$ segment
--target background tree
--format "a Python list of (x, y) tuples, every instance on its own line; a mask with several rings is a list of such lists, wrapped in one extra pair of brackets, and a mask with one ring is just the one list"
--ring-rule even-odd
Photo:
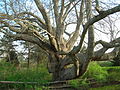
[(120, 66), (120, 47), (119, 50), (115, 58), (114, 57), (112, 62), (114, 66)]
[[(0, 15), (0, 19), (1, 25), (0, 30), (5, 34), (17, 40), (24, 40), (36, 44), (48, 53), (48, 67), (49, 71), (53, 76), (53, 80), (64, 80), (77, 78), (84, 74), (86, 71), (90, 61), (94, 60), (107, 59), (114, 58), (114, 52), (112, 52), (105, 54), (106, 51), (111, 48), (120, 46), (119, 41), (120, 43), (120, 39), (119, 37), (109, 42), (107, 42), (100, 40), (96, 42), (95, 40), (94, 42), (94, 26), (93, 24), (106, 17), (111, 14), (113, 14), (120, 11), (120, 5), (116, 5), (107, 9), (100, 9), (101, 5), (98, 0), (86, 0), (73, 0), (75, 1), (67, 0), (34, 0), (35, 5), (37, 6), (37, 10), (39, 11), (39, 14), (35, 14), (31, 12), (27, 11), (22, 12), (22, 11), (14, 13), (16, 14), (9, 13), (5, 13), (1, 12)], [(88, 43), (86, 52), (82, 53), (80, 51), (84, 42), (85, 37), (87, 33), (88, 31)], [(94, 51), (95, 46), (99, 44), (103, 45), (102, 46), (102, 48), (97, 51)], [(80, 36), (80, 40), (77, 46), (75, 46), (75, 42), (76, 42), (79, 36)], [(14, 32), (13, 34), (6, 32), (6, 28), (11, 31)], [(73, 29), (69, 28), (70, 24), (74, 25), (75, 28), (70, 27)], [(96, 13), (94, 15), (92, 8), (95, 8)], [(65, 34), (69, 36), (69, 38), (68, 39), (64, 37)], [(69, 33), (68, 29), (73, 31), (73, 33)], [(43, 34), (48, 34), (46, 38), (46, 35)], [(46, 40), (47, 37), (48, 40)]]
[(47, 61), (46, 55), (44, 54), (46, 54), (41, 48), (36, 45), (26, 41), (25, 42), (21, 42), (21, 46), (22, 44), (24, 48), (25, 49), (21, 52), (23, 56), (26, 56), (27, 65), (28, 69), (30, 67), (30, 63), (34, 63), (32, 64), (36, 63), (37, 65), (37, 69), (40, 63), (44, 63), (45, 61), (46, 59)]
[(13, 39), (8, 37), (9, 36), (3, 35), (5, 36), (1, 37), (0, 43), (1, 53), (1, 57), (2, 55), (5, 60), (6, 58), (6, 62), (9, 62), (15, 65), (16, 67), (17, 65), (18, 67), (19, 63), (16, 50), (15, 51), (15, 46), (17, 45), (13, 44), (14, 39), (13, 41)]
[[(119, 37), (120, 32), (119, 34), (120, 31), (118, 25), (119, 20), (120, 16), (119, 18), (119, 13), (115, 13), (112, 17), (112, 15), (108, 16), (102, 20), (98, 22), (97, 23), (95, 29), (97, 34), (99, 32), (98, 36), (97, 37), (102, 39), (100, 35), (102, 34), (106, 35), (103, 37), (106, 37), (109, 42), (110, 40), (110, 42), (114, 40)], [(113, 52), (115, 51), (114, 56), (116, 57), (112, 59), (109, 60), (112, 61), (115, 65), (119, 65), (120, 60), (118, 58), (119, 54), (117, 53), (119, 53), (119, 49), (120, 47), (116, 47), (111, 49), (114, 49)], [(101, 47), (99, 46), (98, 46), (99, 48)]]

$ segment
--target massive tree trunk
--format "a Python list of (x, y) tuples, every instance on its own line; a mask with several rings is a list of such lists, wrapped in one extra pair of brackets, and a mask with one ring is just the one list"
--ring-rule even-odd
[(88, 54), (86, 53), (80, 53), (68, 55), (60, 55), (52, 53), (49, 54), (48, 63), (48, 70), (51, 74), (52, 72), (53, 78), (53, 80), (69, 80), (77, 78), (83, 75), (87, 70), (87, 68), (90, 62), (93, 61), (104, 61), (113, 60), (116, 56), (117, 55), (118, 57), (118, 53), (117, 52), (119, 51), (114, 50), (109, 53), (105, 53), (107, 54), (104, 53), (109, 49), (103, 48), (101, 48), (101, 49), (95, 52), (94, 51), (94, 56), (88, 59)]
[(78, 57), (79, 56), (73, 55), (61, 55), (49, 54), (48, 68), (49, 72), (53, 74), (53, 80), (67, 80), (75, 78), (79, 75), (80, 71), (79, 73), (79, 69), (82, 64), (82, 63)]

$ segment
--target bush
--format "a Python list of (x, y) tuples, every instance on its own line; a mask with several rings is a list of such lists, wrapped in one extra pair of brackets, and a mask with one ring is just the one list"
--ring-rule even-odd
[(73, 79), (75, 80), (70, 80), (69, 83), (72, 87), (76, 88), (80, 88), (83, 89), (83, 88), (87, 89), (88, 88), (88, 84), (90, 84), (85, 80), (87, 79)]
[(119, 81), (120, 79), (120, 73), (114, 71), (114, 72), (109, 73), (108, 80), (111, 81)]
[(113, 66), (113, 63), (110, 61), (99, 61), (98, 64), (103, 67)]
[(98, 82), (103, 82), (107, 80), (107, 78), (108, 74), (107, 69), (102, 68), (99, 64), (96, 63), (98, 62), (91, 62), (89, 65), (87, 72), (81, 77), (83, 79), (71, 80), (70, 79), (69, 84), (73, 86), (75, 88), (80, 88), (81, 87), (85, 89), (86, 90), (89, 86), (89, 81), (87, 80), (91, 79)]
[(107, 70), (103, 69), (99, 64), (96, 63), (98, 62), (91, 62), (89, 65), (88, 69), (84, 76), (82, 77), (85, 78), (89, 78), (94, 80), (98, 82), (103, 82), (107, 80), (108, 73)]
[(69, 83), (72, 87), (77, 88), (80, 86), (80, 82), (77, 80), (70, 80)]
[(116, 66), (112, 67), (104, 67), (104, 69), (106, 69), (108, 71), (109, 75), (108, 76), (108, 80), (113, 81), (119, 81), (120, 79), (120, 66)]

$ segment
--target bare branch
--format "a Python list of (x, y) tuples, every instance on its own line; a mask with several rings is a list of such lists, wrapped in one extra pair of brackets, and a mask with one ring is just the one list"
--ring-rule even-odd
[(94, 26), (94, 29), (104, 34), (108, 35), (109, 33), (103, 31)]
[(117, 56), (119, 51), (119, 47), (116, 48), (112, 51), (108, 53), (104, 53), (109, 49), (107, 48), (103, 48), (95, 52), (95, 54), (92, 60), (95, 61), (105, 61), (112, 60)]
[(40, 0), (34, 0), (37, 6), (43, 17), (45, 21), (48, 32), (52, 34), (53, 36), (54, 34), (54, 33), (52, 29), (50, 19), (44, 7), (43, 6), (43, 5)]
[(20, 40), (29, 41), (30, 42), (38, 45), (43, 49), (48, 52), (53, 52), (54, 48), (50, 46), (47, 42), (44, 42), (38, 38), (33, 36), (31, 36), (27, 34), (16, 34), (4, 33), (10, 37), (14, 38), (16, 40)]
[(81, 3), (79, 16), (77, 20), (76, 30), (75, 31), (73, 35), (69, 40), (66, 45), (69, 51), (72, 47), (73, 47), (73, 45), (76, 41), (79, 35), (80, 29), (80, 25), (82, 24), (83, 18), (83, 12), (84, 4), (84, 0), (82, 0)]
[(99, 1), (97, 0), (95, 0), (96, 6), (95, 8), (98, 13), (100, 13), (101, 12), (99, 4)]
[(24, 16), (25, 14), (30, 15), (34, 17), (45, 27), (46, 25), (44, 21), (42, 20), (37, 16), (30, 12), (24, 12), (17, 14), (17, 18), (19, 16)]
[[(105, 60), (112, 59), (116, 56), (116, 52), (119, 52), (117, 50), (119, 49), (116, 49), (120, 47), (120, 37), (110, 42), (109, 43), (101, 40), (96, 42), (95, 45), (100, 44), (102, 44), (103, 48), (95, 52), (94, 55), (93, 60), (97, 60), (95, 61), (100, 60)], [(105, 53), (109, 48), (113, 48), (115, 49), (111, 52), (106, 54)], [(114, 48), (114, 47), (115, 47), (116, 48)]]
[(81, 0), (77, 1), (72, 7), (70, 7), (72, 3), (71, 1), (68, 5), (67, 4), (66, 10), (63, 16), (64, 22), (67, 16), (71, 11), (80, 1)]
[(64, 5), (65, 1), (66, 0), (61, 0), (61, 7), (60, 14), (60, 18), (62, 18), (65, 7)]
[(54, 5), (53, 9), (54, 8), (55, 19), (56, 21), (56, 25), (58, 25), (59, 12), (59, 10), (58, 6), (59, 0), (53, 0)]
[(96, 22), (108, 16), (109, 15), (120, 11), (120, 5), (119, 5), (115, 7), (102, 12), (103, 13), (98, 14), (100, 15), (95, 16), (88, 21), (84, 26), (84, 30), (83, 30), (80, 42), (78, 46), (73, 48), (74, 49), (70, 52), (72, 53), (78, 53), (79, 52), (81, 48), (86, 34), (89, 27), (90, 26), (94, 24)]
[(4, 28), (5, 27), (9, 27), (10, 30), (14, 32), (20, 33), (22, 31), (19, 29), (17, 29), (10, 25), (8, 25), (10, 24), (5, 21), (1, 20), (0, 19), (0, 23), (4, 24), (5, 25), (1, 26), (0, 27)]
[(104, 41), (100, 40), (95, 43), (95, 45), (100, 44), (102, 44), (103, 47), (108, 48), (119, 47), (120, 45), (120, 37), (110, 42), (109, 43)]

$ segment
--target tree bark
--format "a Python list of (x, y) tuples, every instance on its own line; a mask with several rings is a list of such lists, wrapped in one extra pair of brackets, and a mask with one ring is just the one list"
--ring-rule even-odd
[(61, 55), (49, 54), (48, 67), (49, 72), (52, 73), (53, 77), (53, 80), (58, 81), (64, 80), (68, 80), (76, 78), (79, 76), (81, 76), (82, 74), (80, 75), (80, 72), (82, 72), (82, 69), (81, 68), (83, 64), (86, 59), (86, 58), (85, 54), (70, 55)]

